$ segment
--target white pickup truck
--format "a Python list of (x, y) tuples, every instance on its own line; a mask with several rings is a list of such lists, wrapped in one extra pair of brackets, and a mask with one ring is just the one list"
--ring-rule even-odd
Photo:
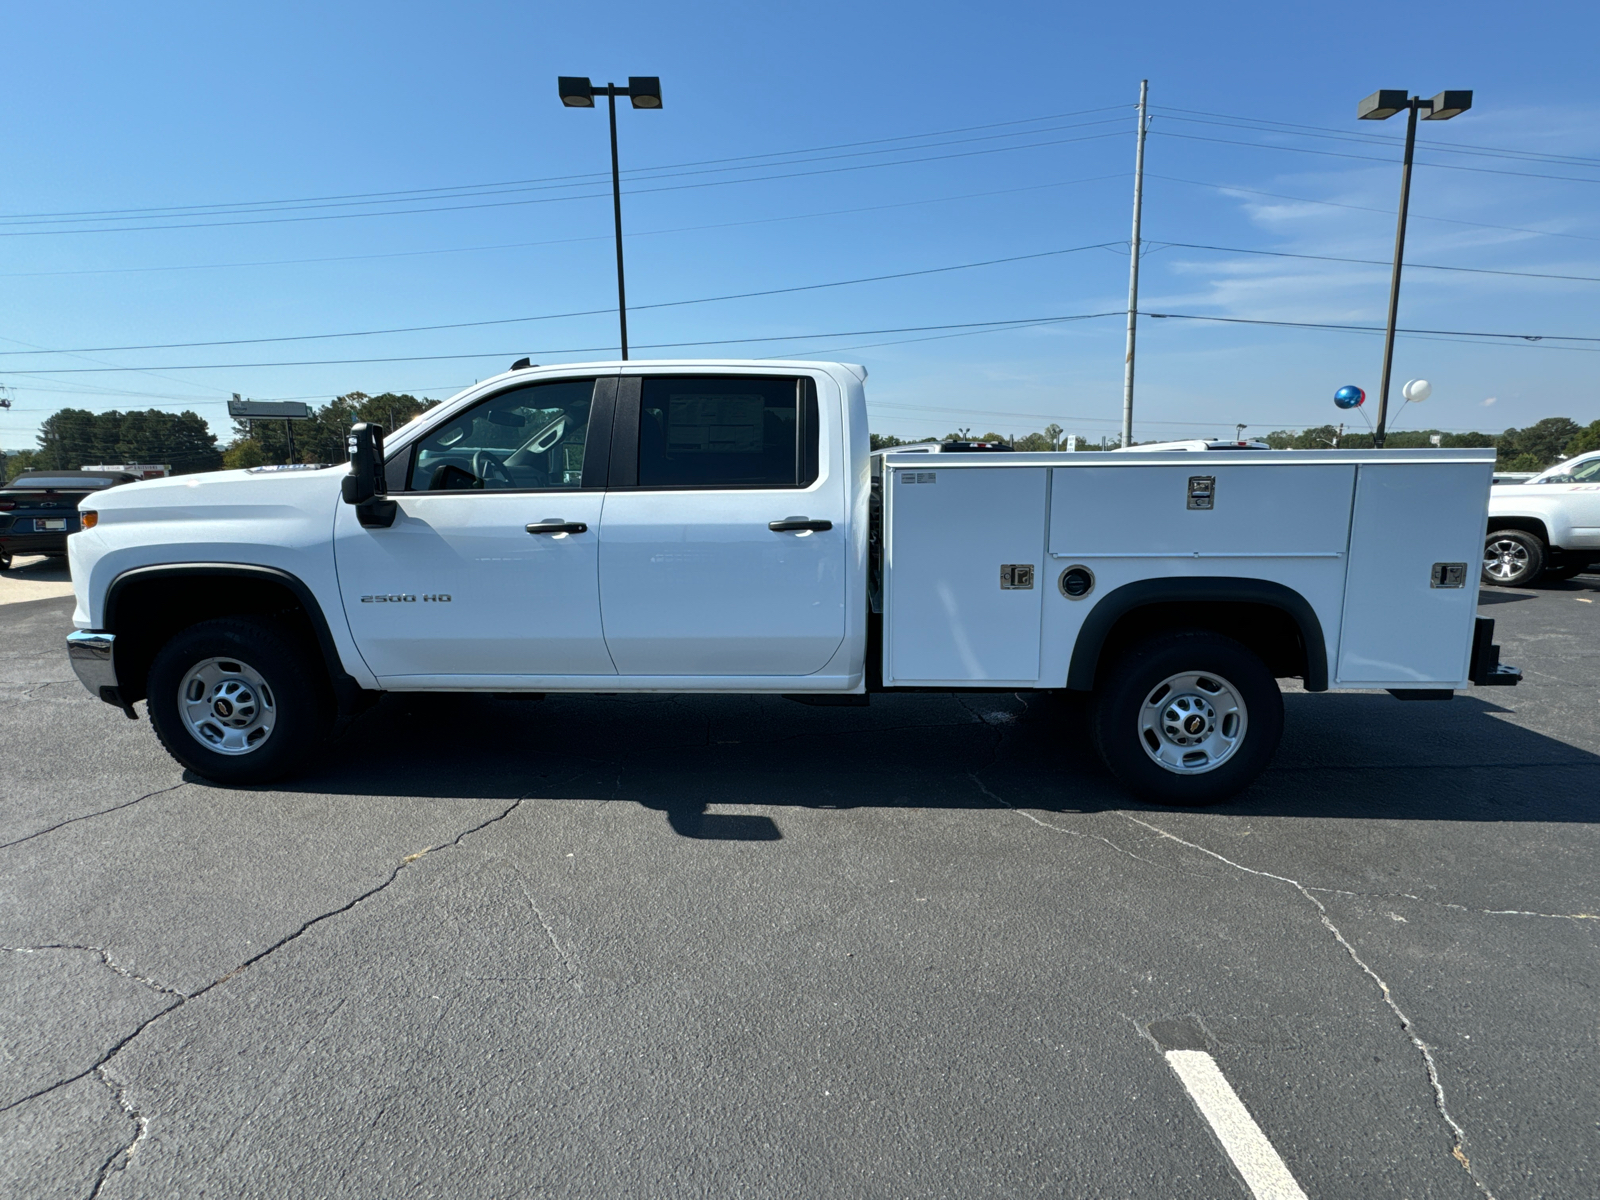
[(1491, 489), (1482, 573), (1485, 584), (1515, 587), (1530, 586), (1542, 578), (1566, 579), (1600, 562), (1600, 451), (1576, 456), (1520, 483), (1496, 484)]
[(1216, 802), (1249, 784), (1271, 760), (1284, 722), (1278, 678), (1298, 677), (1307, 689), (1387, 690), (1405, 699), (1444, 699), (1470, 684), (1514, 684), (1475, 605), (1492, 451), (1231, 451), (1226, 454), (869, 452), (863, 368), (828, 362), (619, 362), (514, 370), (463, 392), (385, 439), (376, 427), (353, 428), (348, 465), (236, 471), (132, 483), (88, 500), (69, 550), (77, 604), (68, 655), (85, 686), (132, 717), (141, 698), (166, 749), (199, 775), (250, 784), (291, 772), (350, 716), (385, 692), (769, 692), (814, 703), (865, 704), (873, 692), (1072, 690), (1093, 693), (1093, 736), (1109, 768), (1135, 794), (1172, 804)]

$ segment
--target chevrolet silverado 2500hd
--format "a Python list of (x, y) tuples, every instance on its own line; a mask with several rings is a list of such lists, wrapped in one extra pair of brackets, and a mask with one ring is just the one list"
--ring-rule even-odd
[(472, 387), (392, 434), (358, 424), (344, 466), (234, 471), (133, 483), (92, 499), (69, 549), (77, 604), (68, 655), (88, 689), (131, 715), (142, 698), (163, 745), (194, 772), (222, 782), (258, 782), (292, 771), (341, 721), (386, 691), (775, 693), (818, 702), (866, 703), (872, 691), (1068, 689), (1092, 693), (1093, 738), (1110, 769), (1136, 794), (1176, 804), (1218, 801), (1250, 783), (1270, 761), (1284, 723), (1278, 678), (1298, 677), (1307, 689), (1388, 690), (1403, 698), (1443, 699), (1467, 685), (1514, 683), (1475, 607), (1492, 450), (941, 454), (870, 452), (862, 368), (828, 362), (619, 362), (516, 370)]

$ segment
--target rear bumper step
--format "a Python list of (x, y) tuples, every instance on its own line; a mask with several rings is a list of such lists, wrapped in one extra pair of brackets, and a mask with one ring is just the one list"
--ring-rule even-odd
[(1499, 660), (1500, 647), (1493, 643), (1494, 619), (1479, 616), (1476, 620), (1469, 669), (1469, 677), (1474, 684), (1480, 686), (1514, 686), (1521, 682), (1522, 670), (1513, 666), (1501, 664)]

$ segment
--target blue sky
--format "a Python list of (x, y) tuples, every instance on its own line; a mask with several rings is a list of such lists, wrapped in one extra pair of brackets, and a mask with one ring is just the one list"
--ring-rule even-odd
[[(1124, 328), (1116, 316), (970, 335), (949, 326), (1114, 312), (1124, 307), (1138, 80), (1151, 79), (1141, 309), (1254, 320), (1381, 325), (1387, 300), (1387, 266), (1241, 253), (1246, 250), (1386, 261), (1391, 253), (1402, 121), (1356, 122), (1356, 101), (1377, 87), (1474, 88), (1476, 108), (1454, 121), (1422, 124), (1406, 259), (1419, 264), (1600, 278), (1600, 123), (1590, 90), (1600, 10), (1581, 4), (1421, 6), (954, 4), (351, 4), (10, 6), (0, 21), (7, 115), (0, 223), (0, 372), (15, 407), (0, 416), (0, 447), (32, 446), (38, 420), (60, 406), (195, 408), (225, 437), (227, 395), (318, 400), (353, 390), (446, 395), (531, 353), (541, 363), (615, 357), (611, 313), (397, 334), (154, 349), (104, 349), (333, 334), (604, 310), (615, 304), (605, 112), (563, 109), (556, 75), (660, 75), (664, 109), (619, 112), (633, 355), (832, 356), (868, 364), (874, 429), (918, 436), (965, 426), (1018, 434), (1052, 421), (1094, 438), (1119, 426)], [(1348, 382), (1377, 393), (1381, 337), (1263, 325), (1141, 320), (1135, 435), (1142, 439), (1335, 422), (1332, 392)], [(1600, 419), (1599, 343), (1402, 337), (1395, 379), (1430, 378), (1434, 396), (1399, 425), (1495, 430), (1552, 415)], [(1600, 338), (1600, 283), (1417, 268), (1407, 271), (1399, 324), (1422, 329)], [(645, 306), (951, 267), (964, 268), (776, 295), (656, 308)], [(651, 344), (750, 340), (658, 351)]]

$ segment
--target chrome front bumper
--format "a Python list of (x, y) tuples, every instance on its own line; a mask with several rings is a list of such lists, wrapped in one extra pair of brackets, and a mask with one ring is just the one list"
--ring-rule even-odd
[(90, 693), (107, 702), (126, 708), (120, 696), (114, 661), (115, 636), (109, 633), (79, 629), (69, 634), (66, 640), (69, 661), (79, 679)]

